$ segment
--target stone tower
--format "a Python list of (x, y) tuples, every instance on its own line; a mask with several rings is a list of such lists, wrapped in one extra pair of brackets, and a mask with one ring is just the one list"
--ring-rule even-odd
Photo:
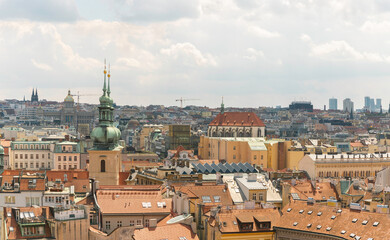
[(119, 173), (121, 170), (121, 156), (122, 148), (119, 144), (121, 134), (120, 130), (113, 125), (113, 111), (114, 113), (113, 101), (110, 95), (110, 70), (108, 73), (108, 88), (106, 84), (106, 77), (107, 71), (105, 66), (104, 71), (104, 77), (103, 94), (99, 99), (100, 103), (99, 107), (99, 126), (93, 129), (91, 136), (93, 143), (93, 148), (89, 150), (89, 173), (91, 178), (94, 178), (99, 181), (101, 185), (119, 185)]

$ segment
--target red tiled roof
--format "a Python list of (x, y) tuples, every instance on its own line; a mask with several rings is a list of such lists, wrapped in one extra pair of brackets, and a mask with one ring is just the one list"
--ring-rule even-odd
[(248, 126), (265, 127), (265, 125), (263, 122), (255, 113), (251, 112), (226, 112), (222, 114), (221, 113), (216, 116), (211, 122), (208, 126)]
[[(323, 237), (327, 235), (336, 236), (346, 239), (351, 239), (350, 234), (354, 234), (362, 238), (359, 239), (365, 240), (369, 238), (378, 239), (389, 239), (390, 233), (390, 223), (388, 214), (375, 213), (354, 211), (349, 209), (343, 208), (341, 212), (337, 213), (337, 208), (319, 204), (309, 205), (304, 202), (296, 201), (290, 203), (284, 207), (280, 220), (276, 227), (294, 230), (295, 231), (308, 231), (320, 235)], [(372, 226), (376, 222), (380, 223), (376, 226)], [(364, 220), (369, 221), (365, 224), (362, 224)], [(303, 209), (303, 214), (298, 212)], [(307, 213), (312, 210), (312, 215)], [(293, 222), (297, 222), (296, 226), (294, 226)], [(342, 234), (342, 230), (346, 231), (346, 233)], [(357, 219), (355, 223), (351, 220)], [(334, 220), (331, 216), (335, 216)], [(311, 224), (310, 228), (307, 224)], [(316, 227), (320, 225), (320, 229)], [(287, 209), (291, 209), (288, 212)]]
[(196, 234), (192, 232), (191, 227), (188, 226), (183, 224), (178, 223), (176, 224), (172, 224), (163, 226), (159, 226), (155, 228), (149, 228), (137, 229), (134, 231), (134, 235), (133, 239), (138, 240), (164, 239), (171, 240), (177, 240), (182, 238), (179, 237), (186, 237), (182, 239), (197, 240), (199, 239), (197, 235)]
[[(149, 213), (164, 214), (168, 215), (171, 210), (172, 199), (162, 199), (161, 191), (157, 190), (133, 190), (129, 189), (115, 190), (103, 190), (99, 189), (96, 193), (97, 202), (103, 214), (126, 214)], [(143, 202), (150, 202), (151, 206), (147, 208), (143, 207)], [(157, 202), (165, 202), (166, 207), (159, 207)]]

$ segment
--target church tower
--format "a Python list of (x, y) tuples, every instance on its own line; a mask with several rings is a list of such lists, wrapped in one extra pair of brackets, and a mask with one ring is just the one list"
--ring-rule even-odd
[[(93, 129), (91, 136), (93, 143), (93, 148), (89, 150), (89, 173), (91, 178), (94, 178), (99, 181), (101, 185), (119, 185), (119, 173), (121, 170), (121, 156), (122, 148), (119, 144), (121, 134), (120, 130), (113, 125), (113, 111), (114, 113), (113, 101), (110, 95), (110, 69), (107, 75), (106, 65), (104, 68), (104, 77), (103, 94), (99, 99), (100, 103), (99, 107), (99, 126)], [(108, 89), (106, 82), (106, 75), (108, 78)]]

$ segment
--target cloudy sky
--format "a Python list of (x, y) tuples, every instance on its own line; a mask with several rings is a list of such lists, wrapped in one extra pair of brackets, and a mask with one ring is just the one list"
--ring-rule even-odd
[[(329, 0), (325, 1), (303, 0), (91, 0), (0, 0), (0, 99), (30, 97), (32, 88), (37, 86), (40, 98), (62, 101), (68, 90), (87, 95), (100, 94), (103, 78), (103, 61), (105, 57), (111, 63), (113, 99), (120, 105), (179, 104), (174, 100), (181, 97), (199, 100), (186, 103), (197, 105), (218, 106), (223, 95), (227, 106), (286, 106), (293, 100), (311, 100), (317, 109), (328, 103), (328, 98), (333, 97), (339, 98), (339, 109), (343, 98), (350, 97), (360, 109), (365, 95), (383, 99), (384, 109), (389, 105), (390, 71), (390, 0)], [(98, 103), (98, 96), (81, 96), (81, 102)]]

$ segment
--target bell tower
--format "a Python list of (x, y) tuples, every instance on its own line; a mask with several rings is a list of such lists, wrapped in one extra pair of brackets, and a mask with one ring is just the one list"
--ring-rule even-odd
[[(99, 99), (100, 103), (99, 107), (99, 126), (93, 129), (91, 133), (91, 137), (93, 141), (93, 149), (88, 150), (89, 156), (89, 173), (91, 178), (94, 178), (99, 181), (101, 185), (119, 185), (119, 173), (121, 170), (121, 156), (122, 148), (119, 144), (121, 133), (119, 129), (114, 126), (113, 112), (114, 110), (112, 98), (110, 96), (111, 91), (110, 88), (110, 68), (107, 75), (106, 64), (104, 65), (104, 75), (103, 94)], [(106, 77), (108, 77), (108, 90), (107, 87)]]

